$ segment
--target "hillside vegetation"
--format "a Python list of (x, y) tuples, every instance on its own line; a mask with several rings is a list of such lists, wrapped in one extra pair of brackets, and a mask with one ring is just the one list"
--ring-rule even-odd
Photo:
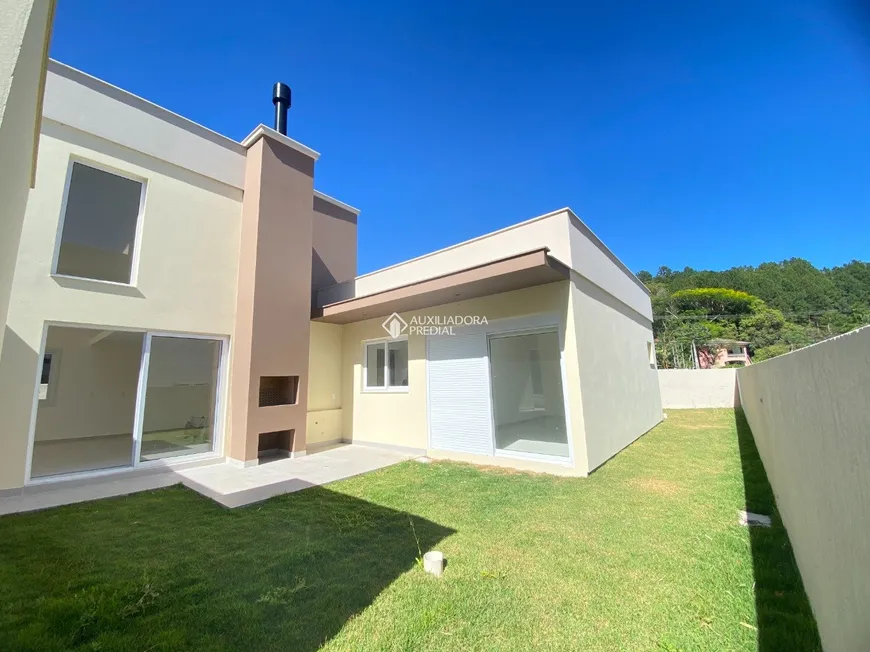
[(691, 359), (688, 351), (693, 341), (698, 347), (717, 339), (748, 340), (753, 360), (759, 361), (805, 346), (870, 323), (870, 263), (855, 260), (845, 265), (828, 269), (818, 269), (806, 260), (795, 258), (778, 263), (765, 263), (756, 267), (737, 267), (722, 271), (700, 271), (688, 268), (678, 272), (662, 266), (654, 276), (648, 271), (639, 271), (638, 276), (651, 290), (659, 363), (663, 367), (681, 366), (681, 360)]

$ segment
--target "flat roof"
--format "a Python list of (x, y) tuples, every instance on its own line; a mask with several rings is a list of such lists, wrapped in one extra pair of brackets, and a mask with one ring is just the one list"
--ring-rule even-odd
[(548, 248), (540, 248), (516, 255), (357, 298), (349, 299), (326, 305), (313, 311), (312, 319), (329, 323), (344, 324), (389, 315), (395, 312), (406, 312), (503, 292), (541, 285), (570, 278), (570, 268), (548, 254)]
[(356, 276), (355, 280), (368, 277), (418, 261), (438, 255), (479, 241), (488, 239), (506, 232), (552, 217), (561, 213), (566, 213), (578, 229), (638, 286), (649, 296), (650, 292), (646, 286), (604, 243), (577, 215), (570, 207), (566, 206), (501, 228), (415, 257), (404, 261)]

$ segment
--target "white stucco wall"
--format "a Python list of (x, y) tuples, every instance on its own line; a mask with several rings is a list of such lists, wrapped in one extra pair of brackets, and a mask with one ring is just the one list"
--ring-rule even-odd
[(739, 405), (736, 381), (736, 368), (724, 369), (660, 369), (658, 373), (663, 409), (716, 408), (730, 408)]
[(577, 343), (580, 384), (588, 470), (592, 471), (663, 420), (657, 370), (649, 363), (648, 344), (653, 341), (652, 326), (650, 321), (579, 275), (572, 274), (571, 288)]
[[(43, 123), (36, 184), (27, 205), (9, 311), (7, 339), (0, 362), (0, 439), (5, 443), (0, 462), (0, 489), (21, 486), (24, 479), (27, 436), (44, 321), (123, 328), (230, 336), (234, 324), (242, 191), (191, 171), (46, 119)], [(135, 287), (50, 276), (51, 262), (58, 230), (67, 172), (71, 157), (100, 164), (147, 181), (145, 206), (141, 221), (138, 274)]]
[(870, 599), (870, 326), (776, 358), (737, 370), (737, 374), (742, 404), (789, 536), (826, 652), (849, 652), (866, 649), (870, 638), (870, 620), (867, 616)]

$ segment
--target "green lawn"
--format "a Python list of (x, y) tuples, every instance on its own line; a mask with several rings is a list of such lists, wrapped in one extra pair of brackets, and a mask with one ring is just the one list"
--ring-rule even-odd
[[(820, 650), (815, 627), (773, 499), (744, 422), (729, 411), (671, 411), (669, 419), (585, 480), (477, 468), (460, 464), (407, 462), (375, 473), (281, 497), (231, 512), (188, 490), (179, 487), (0, 519), (0, 650), (280, 650), (284, 651), (339, 650), (734, 650)], [(422, 550), (440, 548), (449, 560), (444, 578), (435, 579), (417, 565), (418, 539)], [(737, 525), (737, 510), (746, 506), (775, 516), (773, 528), (749, 530)]]

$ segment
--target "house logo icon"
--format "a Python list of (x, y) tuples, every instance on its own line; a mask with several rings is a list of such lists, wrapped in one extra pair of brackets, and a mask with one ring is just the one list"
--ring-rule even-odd
[(407, 329), (408, 325), (406, 321), (401, 316), (394, 312), (383, 322), (382, 326), (393, 339), (400, 335)]

